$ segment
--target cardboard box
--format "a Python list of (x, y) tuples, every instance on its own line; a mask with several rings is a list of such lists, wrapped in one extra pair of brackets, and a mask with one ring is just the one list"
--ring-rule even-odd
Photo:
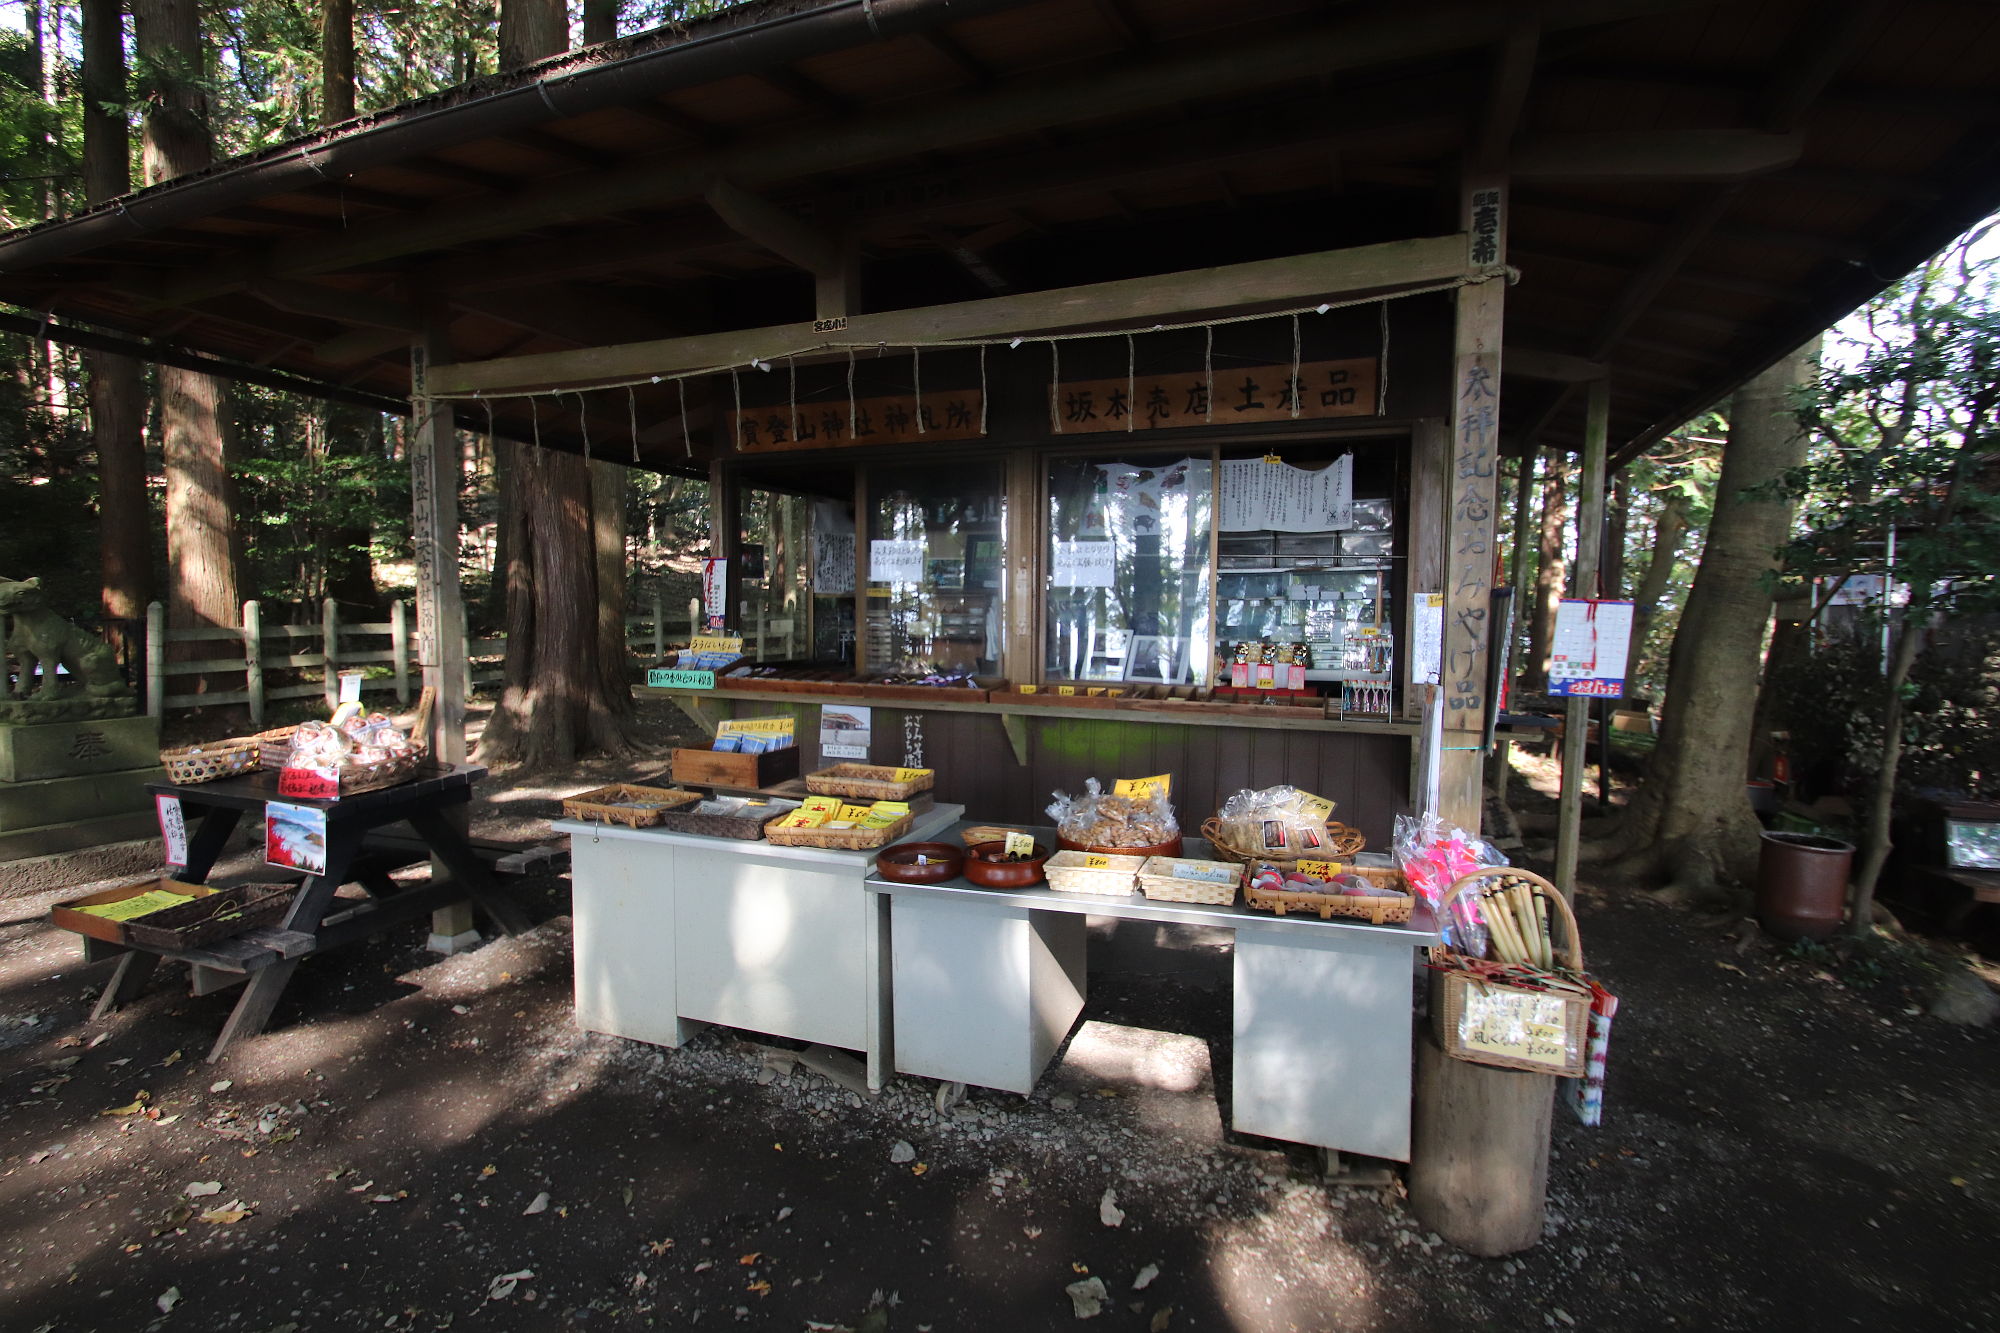
[(795, 747), (758, 754), (722, 752), (703, 749), (677, 749), (672, 753), (671, 768), (672, 780), (676, 786), (723, 787), (744, 790), (762, 789), (799, 777), (801, 770), (799, 748)]

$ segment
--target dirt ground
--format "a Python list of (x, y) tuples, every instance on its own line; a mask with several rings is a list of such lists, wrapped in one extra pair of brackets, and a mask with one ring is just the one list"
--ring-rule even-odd
[[(86, 1020), (110, 965), (81, 966), (75, 939), (45, 922), (51, 895), (0, 900), (0, 1329), (29, 1330), (690, 1329), (1022, 1330), (1078, 1326), (1066, 1286), (1100, 1278), (1109, 1299), (1083, 1327), (1132, 1330), (1751, 1329), (1864, 1326), (1887, 1331), (1995, 1327), (1992, 1240), (2000, 1225), (2000, 1031), (1956, 1028), (1926, 1015), (1920, 955), (1799, 956), (1722, 921), (1664, 909), (1617, 885), (1586, 885), (1578, 902), (1592, 967), (1620, 995), (1604, 1126), (1586, 1130), (1558, 1106), (1545, 1241), (1509, 1261), (1476, 1261), (1439, 1242), (1406, 1209), (1399, 1186), (1327, 1187), (1305, 1153), (1225, 1133), (1230, 1019), (1226, 943), (1201, 932), (1094, 926), (1087, 1020), (1032, 1098), (986, 1093), (941, 1112), (929, 1084), (901, 1078), (881, 1097), (860, 1097), (742, 1034), (710, 1030), (677, 1052), (580, 1032), (572, 1025), (565, 880), (530, 884), (536, 931), (440, 962), (415, 926), (303, 966), (268, 1032), (211, 1067), (202, 1058), (234, 996), (190, 997), (174, 976), (101, 1025)], [(555, 788), (494, 784), (479, 829), (520, 835), (551, 813)]]

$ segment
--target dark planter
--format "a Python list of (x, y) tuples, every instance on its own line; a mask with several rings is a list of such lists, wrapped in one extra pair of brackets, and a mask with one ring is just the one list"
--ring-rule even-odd
[(1825, 939), (1836, 933), (1842, 923), (1854, 850), (1851, 844), (1827, 837), (1804, 833), (1767, 832), (1762, 835), (1756, 905), (1759, 922), (1767, 933), (1780, 940)]

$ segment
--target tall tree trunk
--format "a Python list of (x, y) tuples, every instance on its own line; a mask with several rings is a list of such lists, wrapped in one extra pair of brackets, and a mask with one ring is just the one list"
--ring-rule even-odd
[(1631, 498), (1628, 481), (1622, 474), (1612, 480), (1604, 524), (1604, 545), (1599, 564), (1600, 596), (1607, 599), (1621, 599), (1625, 584), (1626, 549)]
[(323, 0), (321, 107), (320, 122), (323, 126), (337, 124), (355, 116), (354, 68), (353, 0)]
[(1866, 938), (1872, 933), (1876, 885), (1892, 847), (1891, 828), (1897, 778), (1903, 744), (1904, 691), (1927, 631), (1905, 611), (1899, 620), (1897, 637), (1884, 687), (1885, 704), (1879, 769), (1870, 795), (1863, 835), (1862, 857), (1852, 876), (1848, 930), (1857, 937)]
[(598, 663), (605, 703), (620, 716), (631, 712), (631, 689), (625, 619), (628, 605), (626, 557), (627, 509), (630, 475), (625, 466), (595, 460), (589, 464), (597, 602)]
[[(236, 527), (221, 408), (227, 398), (220, 380), (205, 374), (161, 365), (157, 371), (167, 495), (169, 625), (184, 628), (235, 624), (240, 611)], [(143, 137), (143, 165), (148, 185), (206, 168), (213, 158), (206, 120), (203, 48), (197, 0), (133, 0), (135, 48), (149, 76)], [(194, 656), (205, 654), (206, 645), (193, 644)]]
[(614, 40), (618, 35), (621, 0), (583, 0), (583, 42), (587, 45), (593, 45)]
[(568, 46), (567, 7), (563, 0), (501, 0), (498, 31), (499, 67), (502, 71), (513, 69), (564, 51)]
[(1568, 459), (1552, 453), (1544, 455), (1544, 480), (1537, 568), (1532, 604), (1528, 610), (1529, 622), (1528, 658), (1520, 675), (1523, 693), (1540, 693), (1546, 689), (1546, 675), (1558, 608), (1567, 580), (1565, 545), (1569, 509), (1568, 484), (1571, 467)]
[(1656, 521), (1647, 564), (1633, 595), (1634, 609), (1628, 656), (1628, 675), (1635, 676), (1649, 663), (1646, 651), (1650, 630), (1671, 580), (1682, 541), (1688, 529), (1687, 497), (1677, 489), (1666, 496)]
[[(143, 631), (138, 628), (153, 590), (149, 535), (151, 530), (143, 433), (145, 411), (142, 364), (128, 356), (94, 351), (86, 354), (92, 440), (98, 462), (101, 606), (109, 625), (110, 635), (127, 661), (134, 660)], [(95, 205), (125, 194), (130, 188), (129, 129), (122, 109), (128, 98), (120, 0), (81, 0), (83, 170), (86, 199)]]
[(1766, 487), (1804, 459), (1808, 443), (1789, 399), (1815, 370), (1816, 343), (1801, 349), (1751, 381), (1736, 396), (1705, 549), (1677, 631), (1670, 660), (1663, 732), (1651, 770), (1622, 827), (1626, 869), (1635, 873), (1665, 872), (1676, 889), (1708, 895), (1723, 876), (1747, 883), (1753, 873), (1759, 829), (1744, 787), (1765, 631), (1773, 607), (1771, 576), (1789, 529), (1793, 503)]
[[(326, 595), (341, 604), (343, 617), (357, 613), (359, 619), (372, 621), (383, 608), (373, 573), (372, 529), (364, 523), (339, 526), (329, 533), (326, 553)], [(308, 410), (321, 416), (326, 438), (326, 452), (331, 460), (354, 459), (381, 454), (381, 414), (360, 408), (319, 403), (310, 405)]]

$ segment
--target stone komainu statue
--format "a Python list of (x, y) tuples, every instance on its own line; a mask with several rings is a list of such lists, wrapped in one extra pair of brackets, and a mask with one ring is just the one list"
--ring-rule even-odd
[(65, 620), (48, 607), (38, 577), (20, 581), (0, 580), (0, 610), (11, 622), (4, 645), (13, 662), (14, 678), (10, 693), (14, 698), (52, 701), (60, 696), (59, 663), (83, 684), (85, 697), (106, 699), (124, 697), (131, 693), (120, 672), (112, 648), (99, 638)]

